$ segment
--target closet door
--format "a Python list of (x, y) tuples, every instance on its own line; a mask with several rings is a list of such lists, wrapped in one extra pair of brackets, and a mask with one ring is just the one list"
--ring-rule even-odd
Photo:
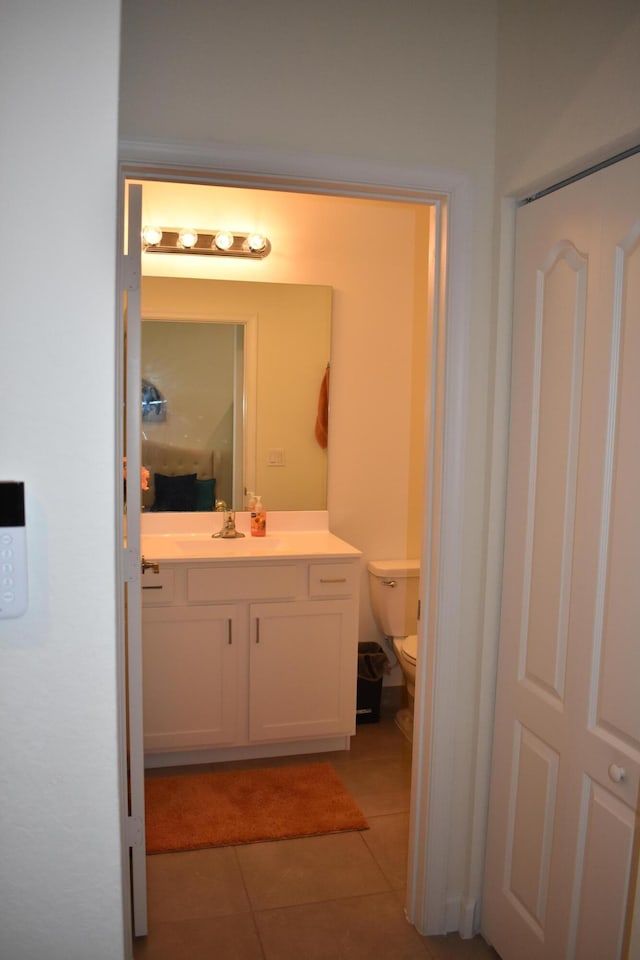
[(483, 930), (504, 960), (614, 960), (623, 956), (637, 808), (640, 767), (640, 209), (640, 157), (633, 157), (519, 209), (517, 227), (509, 476), (502, 612)]

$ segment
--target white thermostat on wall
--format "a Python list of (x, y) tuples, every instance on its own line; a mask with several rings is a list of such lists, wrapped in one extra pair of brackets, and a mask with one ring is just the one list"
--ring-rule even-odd
[(24, 482), (0, 481), (0, 619), (14, 618), (23, 615), (27, 607), (27, 569)]

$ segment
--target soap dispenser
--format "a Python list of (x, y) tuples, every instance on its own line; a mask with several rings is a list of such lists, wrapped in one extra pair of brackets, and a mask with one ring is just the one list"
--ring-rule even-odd
[(251, 509), (251, 535), (255, 537), (264, 537), (266, 534), (266, 513), (259, 495), (255, 495), (255, 502)]

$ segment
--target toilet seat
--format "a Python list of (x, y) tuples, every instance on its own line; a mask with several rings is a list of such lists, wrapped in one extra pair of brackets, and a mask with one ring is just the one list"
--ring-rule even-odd
[(417, 655), (417, 635), (410, 635), (399, 640), (403, 655), (411, 665), (416, 665)]

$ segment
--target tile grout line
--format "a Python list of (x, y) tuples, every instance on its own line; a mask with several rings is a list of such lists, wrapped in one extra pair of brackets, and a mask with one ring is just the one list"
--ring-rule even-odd
[(252, 922), (263, 960), (267, 960), (265, 949), (257, 922), (256, 913), (249, 892), (243, 869), (237, 852), (238, 846), (234, 845), (232, 848), (236, 865), (248, 903)]

